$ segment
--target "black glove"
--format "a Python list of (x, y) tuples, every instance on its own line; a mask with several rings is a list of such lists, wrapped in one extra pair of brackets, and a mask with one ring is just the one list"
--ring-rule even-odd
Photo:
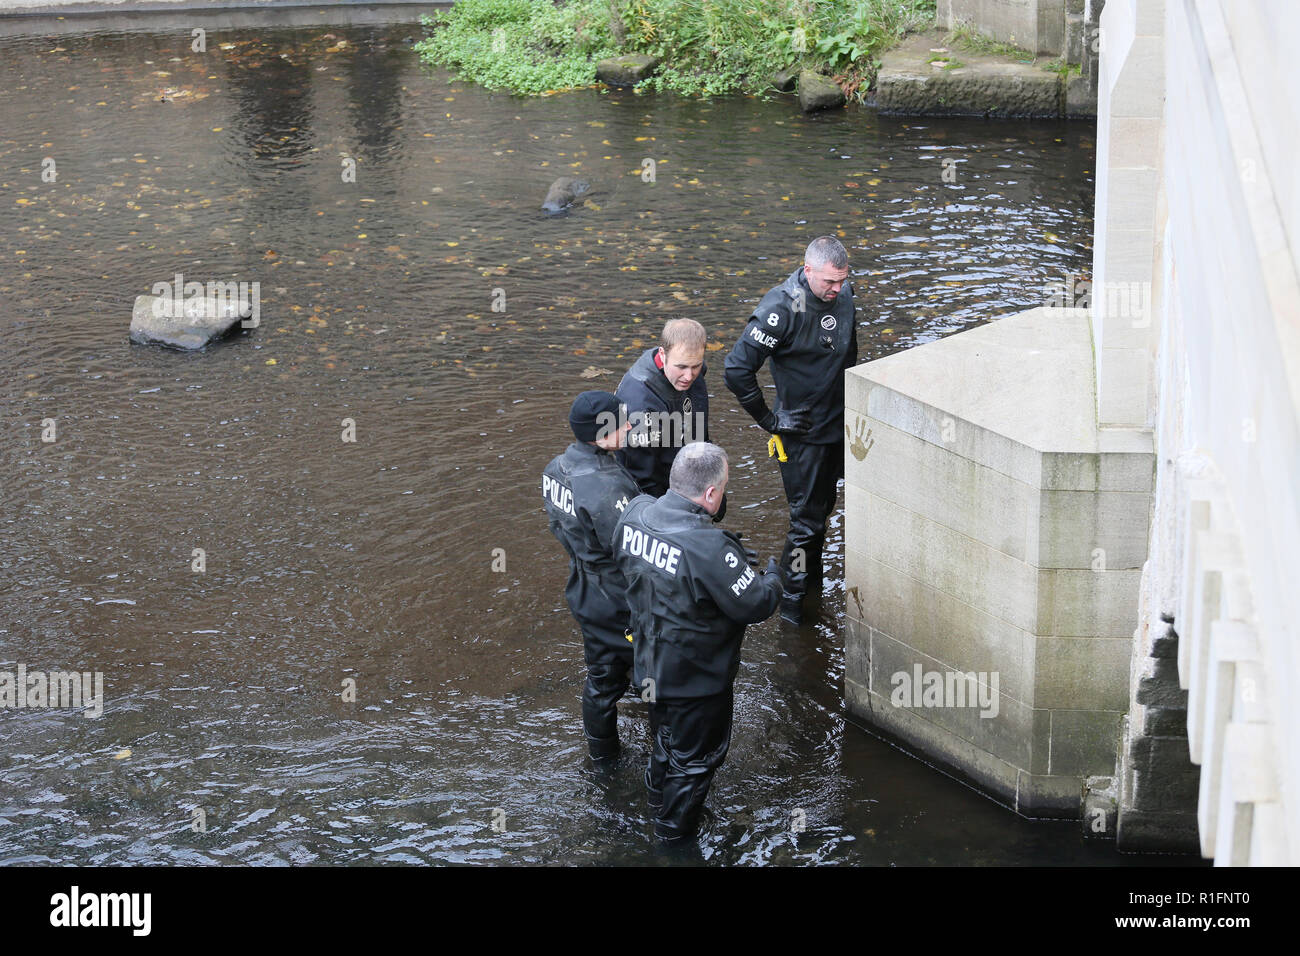
[(811, 428), (810, 412), (805, 408), (791, 410), (782, 408), (774, 412), (770, 412), (764, 421), (760, 422), (761, 427), (772, 433), (779, 434), (799, 435), (806, 434)]
[(776, 574), (784, 589), (785, 580), (783, 570), (775, 557), (770, 557), (768, 564), (764, 571), (764, 574)]
[(725, 492), (724, 492), (717, 511), (712, 517), (712, 522), (715, 523), (721, 522), (725, 517), (727, 509), (727, 498)]

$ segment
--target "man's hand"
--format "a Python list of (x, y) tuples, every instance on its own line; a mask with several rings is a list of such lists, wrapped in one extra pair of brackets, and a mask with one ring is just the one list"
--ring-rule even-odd
[(779, 563), (775, 557), (770, 557), (767, 567), (764, 570), (764, 574), (776, 574), (784, 589), (785, 584), (784, 573)]
[(807, 433), (811, 428), (810, 414), (807, 408), (793, 409), (782, 409), (770, 413), (762, 424), (763, 429), (775, 434), (801, 435)]

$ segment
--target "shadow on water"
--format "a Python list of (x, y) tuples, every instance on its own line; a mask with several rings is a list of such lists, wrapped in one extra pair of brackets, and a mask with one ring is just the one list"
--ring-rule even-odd
[[(103, 717), (31, 708), (0, 717), (0, 862), (80, 863), (674, 863), (651, 843), (640, 775), (647, 735), (640, 703), (629, 699), (620, 723), (627, 750), (612, 776), (586, 769), (578, 719), (582, 648), (561, 596), (566, 569), (536, 497), (540, 468), (569, 441), (564, 414), (577, 390), (610, 387), (671, 316), (693, 315), (709, 328), (714, 437), (733, 454), (732, 525), (761, 553), (778, 550), (785, 524), (782, 488), (756, 430), (720, 384), (720, 360), (760, 295), (794, 269), (808, 240), (827, 231), (843, 236), (856, 274), (863, 358), (887, 354), (1043, 301), (1046, 284), (1089, 264), (1092, 131), (1074, 125), (884, 120), (859, 110), (805, 119), (784, 100), (691, 101), (588, 90), (530, 101), (476, 89), (417, 63), (404, 25), (216, 32), (205, 56), (191, 55), (188, 34), (106, 33), (0, 39), (7, 84), (0, 92), (0, 405), (4, 410), (0, 528), (0, 668), (102, 670), (107, 693)], [(694, 862), (756, 864), (1143, 863), (1081, 840), (1078, 825), (1028, 822), (850, 725), (843, 715), (842, 517), (828, 546), (826, 622), (796, 634), (769, 622), (749, 630), (739, 676), (733, 749), (710, 798), (712, 816)], [(260, 282), (261, 327), (200, 354), (177, 354), (127, 343), (131, 299), (175, 275)], [(567, 217), (545, 220), (537, 205), (556, 176), (586, 176), (602, 193)], [(57, 181), (41, 180), (43, 157), (57, 160)], [(43, 419), (56, 420), (57, 441), (42, 442)]]

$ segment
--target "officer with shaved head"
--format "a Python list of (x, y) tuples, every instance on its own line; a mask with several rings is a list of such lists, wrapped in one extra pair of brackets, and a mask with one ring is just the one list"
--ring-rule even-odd
[(714, 444), (699, 442), (685, 445), (676, 456), (669, 475), (669, 489), (662, 497), (640, 496), (627, 505), (614, 533), (614, 557), (626, 580), (633, 637), (636, 681), (650, 704), (652, 752), (646, 775), (650, 806), (656, 810), (655, 833), (668, 844), (683, 842), (694, 836), (713, 776), (727, 754), (730, 742), (734, 683), (746, 625), (763, 621), (776, 610), (782, 591), (780, 570), (774, 558), (762, 574), (750, 566), (738, 536), (712, 523), (728, 483), (729, 465), (725, 452)]
[[(822, 558), (828, 518), (835, 508), (838, 482), (844, 470), (844, 372), (857, 363), (856, 311), (847, 254), (842, 244), (832, 236), (820, 236), (807, 246), (803, 265), (762, 297), (724, 363), (724, 382), (760, 427), (778, 438), (769, 445), (781, 456), (779, 467), (790, 513), (789, 528), (781, 561), (787, 587), (781, 603), (781, 618), (795, 624), (802, 623), (806, 597), (821, 596)], [(757, 378), (758, 370), (769, 361), (776, 394), (776, 408), (769, 408)]]

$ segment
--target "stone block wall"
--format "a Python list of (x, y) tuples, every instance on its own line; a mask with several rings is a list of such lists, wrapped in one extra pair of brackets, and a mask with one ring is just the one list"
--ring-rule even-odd
[(947, 30), (962, 24), (968, 24), (981, 33), (1001, 42), (1010, 43), (1040, 54), (1060, 57), (1066, 48), (1067, 5), (1082, 15), (1081, 0), (938, 0), (936, 7), (936, 23)]
[[(1035, 309), (858, 367), (847, 375), (846, 417), (852, 436), (846, 452), (846, 576), (849, 628), (846, 638), (846, 701), (855, 715), (957, 770), (1019, 812), (1032, 816), (1079, 816), (1084, 778), (1112, 771), (1129, 693), (1132, 621), (1146, 548), (1153, 465), (1149, 432), (1099, 432), (1095, 426), (1089, 317), (1085, 309)], [(994, 707), (973, 707), (946, 696), (926, 700), (911, 691), (918, 675), (971, 674)]]

